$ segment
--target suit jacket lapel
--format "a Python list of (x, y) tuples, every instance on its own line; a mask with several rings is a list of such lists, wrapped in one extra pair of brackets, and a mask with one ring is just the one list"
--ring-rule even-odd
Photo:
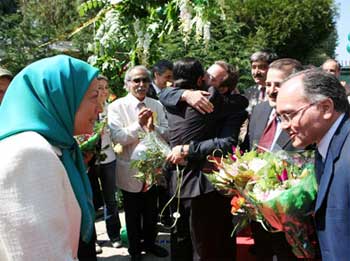
[(262, 135), (268, 123), (268, 122), (272, 108), (272, 107), (269, 106), (268, 102), (265, 102), (263, 107), (262, 105), (262, 107), (260, 115), (259, 114), (260, 123), (255, 126), (257, 127), (256, 134), (257, 132), (256, 136), (260, 138)]
[(342, 121), (337, 130), (331, 141), (325, 162), (324, 172), (323, 173), (320, 181), (316, 203), (315, 212), (320, 208), (325, 197), (331, 178), (334, 173), (334, 162), (338, 159), (344, 143), (347, 136), (348, 136), (350, 129), (350, 122), (347, 116)]
[(291, 142), (290, 136), (289, 135), (286, 131), (282, 130), (276, 142), (276, 144), (277, 144), (282, 148), (280, 149), (285, 149), (287, 145)]

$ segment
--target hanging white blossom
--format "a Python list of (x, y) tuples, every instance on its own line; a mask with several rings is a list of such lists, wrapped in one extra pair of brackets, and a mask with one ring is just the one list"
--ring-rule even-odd
[(191, 12), (190, 1), (186, 0), (179, 0), (178, 4), (180, 12), (179, 18), (180, 18), (181, 25), (180, 26), (183, 32), (184, 33), (186, 34), (190, 32), (191, 31), (192, 23), (192, 16)]
[(210, 23), (208, 20), (203, 26), (203, 38), (204, 42), (208, 43), (209, 42), (211, 37), (210, 30)]
[(110, 4), (115, 5), (113, 4), (117, 4), (123, 1), (124, 0), (109, 0)]

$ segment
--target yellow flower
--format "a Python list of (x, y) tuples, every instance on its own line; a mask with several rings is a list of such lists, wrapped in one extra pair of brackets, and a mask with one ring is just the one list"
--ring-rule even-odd
[(158, 121), (157, 112), (153, 112), (153, 124), (156, 125), (158, 124)]
[(119, 143), (118, 143), (114, 145), (113, 149), (116, 154), (121, 154), (123, 151), (123, 146)]

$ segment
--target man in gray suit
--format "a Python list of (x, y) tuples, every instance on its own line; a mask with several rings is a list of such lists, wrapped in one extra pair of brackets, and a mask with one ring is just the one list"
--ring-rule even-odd
[(269, 64), (274, 60), (274, 55), (268, 52), (264, 51), (257, 51), (251, 55), (250, 59), (251, 67), (251, 74), (255, 84), (244, 91), (244, 95), (249, 101), (249, 106), (247, 110), (250, 114), (254, 106), (262, 102), (267, 101), (266, 88), (266, 80)]

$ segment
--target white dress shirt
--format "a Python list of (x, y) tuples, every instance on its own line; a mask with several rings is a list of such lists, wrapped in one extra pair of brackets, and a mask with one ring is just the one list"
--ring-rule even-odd
[(317, 143), (317, 148), (322, 157), (322, 161), (324, 162), (326, 158), (329, 146), (332, 139), (345, 114), (341, 114), (324, 136), (319, 143), (318, 145)]
[(155, 117), (154, 125), (157, 132), (165, 138), (167, 138), (168, 132), (168, 123), (165, 116), (164, 108), (160, 102), (151, 98), (147, 97), (142, 101), (140, 101), (130, 93), (126, 96), (118, 99), (109, 105), (108, 112), (108, 124), (110, 128), (112, 141), (115, 143), (120, 143), (123, 147), (122, 153), (117, 155), (116, 178), (116, 185), (121, 189), (130, 192), (140, 192), (144, 184), (133, 177), (136, 173), (136, 170), (130, 168), (130, 158), (136, 146), (139, 142), (139, 133), (144, 131), (138, 121), (138, 115), (139, 111), (138, 106), (140, 102), (144, 103), (146, 107), (150, 108), (153, 112)]
[[(106, 156), (105, 160), (98, 162), (94, 163), (97, 165), (101, 163), (102, 164), (107, 164), (116, 160), (116, 158), (112, 145), (110, 130), (107, 124), (103, 130), (103, 132), (101, 136), (101, 153), (105, 154)], [(106, 103), (104, 107), (104, 111), (99, 115), (100, 120), (105, 120), (105, 119), (107, 116), (108, 104)]]
[[(277, 121), (276, 131), (274, 137), (273, 141), (270, 148), (268, 149), (271, 151), (278, 151), (282, 149), (283, 148), (277, 147), (276, 143), (281, 134), (282, 130), (281, 124), (277, 117), (276, 119)], [(271, 112), (269, 118), (268, 124), (270, 123), (275, 116), (276, 115), (276, 111), (274, 107)]]
[(158, 87), (155, 83), (156, 82), (152, 82), (152, 84), (156, 92), (157, 96), (158, 96), (161, 91), (161, 88)]

